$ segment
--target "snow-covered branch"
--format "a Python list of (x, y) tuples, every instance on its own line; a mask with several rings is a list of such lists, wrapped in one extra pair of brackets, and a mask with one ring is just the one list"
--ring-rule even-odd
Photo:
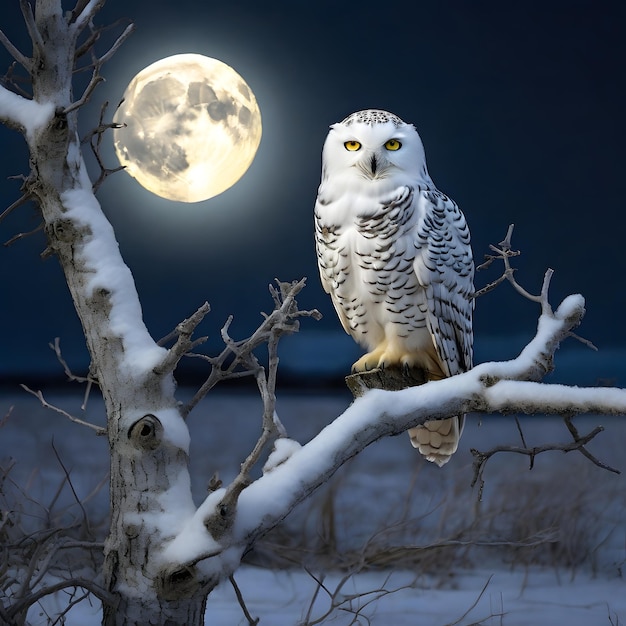
[(73, 26), (76, 31), (79, 32), (89, 23), (105, 3), (106, 0), (77, 0), (76, 4), (70, 15), (71, 15), (69, 22), (70, 26)]
[[(626, 390), (619, 389), (566, 387), (537, 382), (552, 369), (553, 356), (559, 345), (579, 323), (584, 313), (583, 296), (575, 295), (565, 299), (555, 312), (543, 305), (536, 335), (517, 357), (509, 361), (484, 363), (463, 374), (398, 391), (369, 390), (307, 444), (284, 446), (290, 451), (281, 462), (268, 467), (263, 476), (242, 490), (236, 505), (236, 512), (229, 509), (229, 519), (218, 540), (207, 532), (206, 521), (222, 511), (226, 489), (212, 493), (165, 554), (183, 556), (214, 575), (216, 563), (211, 561), (219, 559), (221, 568), (226, 566), (222, 559), (232, 563), (233, 554), (243, 550), (287, 516), (292, 509), (321, 485), (349, 459), (381, 437), (398, 434), (426, 421), (469, 412), (496, 413), (547, 413), (574, 414), (583, 413), (626, 414)], [(587, 439), (580, 438), (571, 449), (583, 449)], [(188, 542), (193, 535), (193, 548)], [(277, 443), (289, 441), (280, 438)]]
[[(371, 390), (352, 404), (347, 410), (310, 442), (297, 451), (287, 460), (244, 490), (239, 501), (239, 517), (235, 532), (238, 540), (251, 541), (268, 530), (288, 514), (290, 510), (322, 484), (347, 460), (381, 437), (398, 434), (425, 421), (468, 412), (497, 413), (598, 413), (618, 415), (626, 415), (626, 390), (618, 389), (574, 388), (524, 381), (536, 372), (527, 347), (517, 359), (506, 363), (485, 363), (468, 372), (454, 377), (399, 391)], [(542, 354), (537, 351), (534, 356), (541, 361)]]
[(0, 85), (0, 122), (25, 133), (28, 139), (39, 128), (43, 127), (53, 119), (54, 115), (54, 104), (51, 102), (39, 103), (14, 93)]

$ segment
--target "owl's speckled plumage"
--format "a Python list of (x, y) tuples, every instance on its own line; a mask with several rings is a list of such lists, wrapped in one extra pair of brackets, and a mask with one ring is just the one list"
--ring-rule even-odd
[[(427, 171), (423, 146), (416, 129), (391, 113), (379, 110), (365, 110), (354, 113), (331, 128), (324, 145), (322, 160), (322, 177), (315, 208), (316, 248), (321, 279), (324, 289), (329, 293), (343, 327), (368, 352), (353, 365), (353, 372), (388, 366), (421, 367), (427, 371), (429, 379), (440, 379), (466, 371), (472, 367), (473, 262), (468, 228), (464, 216), (455, 203), (436, 188)], [(409, 431), (413, 445), (431, 461), (443, 466), (457, 447), (463, 423), (463, 415), (444, 420), (432, 421)]]

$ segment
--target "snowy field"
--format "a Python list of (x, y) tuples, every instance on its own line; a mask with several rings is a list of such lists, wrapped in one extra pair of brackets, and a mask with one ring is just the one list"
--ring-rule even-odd
[[(298, 624), (372, 624), (378, 626), (477, 624), (513, 626), (564, 624), (586, 626), (626, 624), (626, 477), (597, 468), (578, 453), (550, 452), (537, 456), (530, 472), (527, 457), (498, 453), (485, 465), (483, 501), (479, 503), (477, 489), (469, 486), (473, 477), (471, 447), (485, 451), (499, 444), (520, 445), (520, 435), (513, 417), (480, 418), (473, 414), (467, 421), (459, 452), (442, 470), (421, 460), (403, 435), (375, 443), (341, 470), (313, 501), (304, 504), (252, 552), (235, 577), (252, 616), (260, 618), (260, 626), (294, 626)], [(0, 416), (13, 408), (0, 432), (0, 460), (5, 471), (13, 458), (10, 479), (23, 488), (28, 498), (54, 510), (77, 511), (73, 493), (64, 480), (66, 470), (94, 528), (105, 528), (108, 503), (106, 487), (93, 491), (107, 476), (107, 444), (105, 439), (53, 412), (43, 409), (34, 397), (20, 392), (0, 396)], [(260, 427), (261, 403), (255, 395), (234, 391), (211, 394), (190, 417), (192, 483), (196, 501), (202, 501), (208, 481), (215, 471), (227, 482), (254, 443)], [(305, 443), (350, 404), (348, 393), (297, 393), (290, 391), (279, 394), (278, 412), (291, 437)], [(585, 417), (574, 420), (581, 434), (601, 423), (606, 429), (588, 447), (603, 462), (625, 471), (626, 419)], [(247, 623), (229, 582), (212, 592), (207, 605), (207, 624), (233, 626)], [(561, 419), (524, 417), (519, 420), (528, 446), (570, 440)], [(86, 626), (100, 623), (99, 606), (83, 601), (65, 615), (65, 624)], [(31, 610), (29, 624), (45, 624), (65, 598), (58, 596)], [(81, 397), (50, 392), (45, 399), (78, 415)], [(92, 398), (84, 418), (103, 424), (102, 404)], [(331, 612), (331, 593), (337, 606)]]

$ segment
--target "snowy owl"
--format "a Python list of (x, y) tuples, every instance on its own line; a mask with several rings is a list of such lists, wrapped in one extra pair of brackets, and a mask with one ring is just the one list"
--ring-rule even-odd
[[(473, 334), (472, 327), (474, 268), (468, 227), (463, 214), (452, 200), (436, 188), (427, 171), (423, 145), (415, 127), (383, 110), (364, 110), (352, 114), (341, 122), (331, 126), (322, 152), (322, 174), (315, 207), (315, 227), (317, 258), (323, 287), (330, 296), (343, 327), (368, 352), (352, 366), (353, 373), (387, 367), (418, 368), (426, 369), (429, 380), (437, 380), (466, 371), (472, 367)], [(447, 462), (456, 449), (463, 425), (463, 415), (443, 420), (431, 421), (409, 430), (410, 441), (427, 459), (441, 466)]]

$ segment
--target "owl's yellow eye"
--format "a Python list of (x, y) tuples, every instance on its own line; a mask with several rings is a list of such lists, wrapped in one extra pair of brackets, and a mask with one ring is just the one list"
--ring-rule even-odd
[(402, 144), (401, 143), (401, 142), (395, 139), (389, 139), (384, 145), (385, 148), (390, 151), (396, 151), (400, 149)]
[(348, 141), (344, 143), (344, 147), (349, 151), (358, 151), (361, 147), (361, 143), (357, 141), (351, 140), (353, 141)]

